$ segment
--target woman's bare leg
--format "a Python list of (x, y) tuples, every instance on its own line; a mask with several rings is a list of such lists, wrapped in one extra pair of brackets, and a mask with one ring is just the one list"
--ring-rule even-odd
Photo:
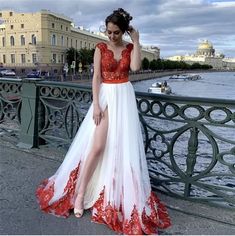
[(78, 209), (83, 209), (83, 200), (87, 185), (98, 163), (100, 154), (103, 152), (105, 147), (107, 135), (108, 125), (108, 112), (107, 107), (104, 112), (104, 115), (99, 125), (97, 126), (96, 127), (94, 135), (94, 142), (91, 150), (87, 158), (82, 171), (81, 175), (80, 184), (78, 188), (77, 195), (75, 202), (75, 207)]

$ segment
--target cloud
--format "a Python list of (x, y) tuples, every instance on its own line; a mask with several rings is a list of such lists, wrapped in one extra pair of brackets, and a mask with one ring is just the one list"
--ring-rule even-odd
[(164, 57), (174, 55), (179, 53), (183, 54), (195, 52), (200, 39), (207, 39), (213, 43), (215, 49), (223, 53), (227, 56), (231, 56), (235, 57), (235, 35), (234, 31), (235, 19), (234, 15), (235, 9), (235, 1), (192, 0), (128, 0), (75, 0), (71, 1), (65, 0), (44, 0), (36, 1), (24, 0), (0, 0), (1, 9), (12, 9), (21, 12), (34, 12), (42, 9), (46, 9), (63, 14), (73, 19), (75, 25), (91, 29), (98, 32), (100, 25), (104, 24), (105, 17), (111, 13), (116, 8), (122, 7), (131, 13), (133, 17), (132, 23), (140, 32), (140, 39), (142, 44), (149, 45), (157, 45), (161, 50), (161, 56)]

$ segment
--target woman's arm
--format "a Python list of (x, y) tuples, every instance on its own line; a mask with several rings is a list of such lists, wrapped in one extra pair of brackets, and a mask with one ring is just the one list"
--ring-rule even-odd
[(131, 60), (130, 67), (132, 71), (138, 71), (140, 69), (141, 65), (141, 52), (139, 40), (139, 32), (137, 31), (132, 27), (130, 27), (130, 29), (129, 34), (133, 43), (133, 49), (131, 53)]
[(99, 92), (101, 81), (101, 53), (99, 48), (97, 47), (96, 47), (94, 55), (94, 71), (92, 83), (93, 102), (93, 118), (96, 125), (100, 125), (99, 124), (103, 115), (103, 113), (100, 107), (99, 102)]

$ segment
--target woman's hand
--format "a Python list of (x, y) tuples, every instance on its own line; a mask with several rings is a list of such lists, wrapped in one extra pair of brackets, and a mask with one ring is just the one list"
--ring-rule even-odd
[(131, 39), (133, 43), (139, 43), (139, 34), (138, 30), (136, 30), (131, 26), (129, 26), (128, 33), (129, 34)]
[(94, 103), (93, 112), (93, 119), (96, 126), (97, 126), (100, 124), (102, 117), (103, 119), (104, 114), (99, 105), (95, 105)]

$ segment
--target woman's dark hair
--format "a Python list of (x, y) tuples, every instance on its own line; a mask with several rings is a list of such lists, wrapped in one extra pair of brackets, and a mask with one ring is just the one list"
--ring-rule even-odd
[(109, 22), (110, 22), (118, 26), (123, 33), (125, 33), (129, 28), (129, 24), (132, 19), (132, 15), (131, 17), (130, 14), (123, 9), (122, 8), (118, 8), (118, 10), (114, 10), (113, 13), (106, 18), (105, 22), (106, 28)]

